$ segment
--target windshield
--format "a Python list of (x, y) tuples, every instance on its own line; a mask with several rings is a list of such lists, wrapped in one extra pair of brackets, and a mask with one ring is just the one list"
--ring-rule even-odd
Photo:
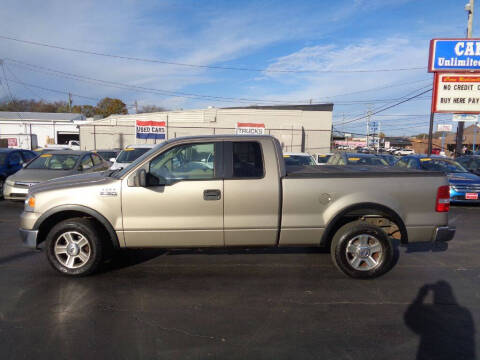
[(127, 148), (123, 150), (122, 150), (117, 159), (115, 160), (119, 163), (130, 163), (134, 161), (138, 158), (145, 153), (151, 149), (149, 148)]
[(58, 153), (52, 154), (47, 153), (41, 155), (30, 162), (25, 168), (32, 169), (38, 169), (61, 170), (69, 170), (73, 169), (78, 160), (81, 155), (65, 154)]
[(288, 166), (309, 165), (316, 165), (314, 160), (311, 156), (305, 155), (284, 155), (285, 164)]
[(435, 171), (439, 171), (447, 173), (467, 173), (468, 171), (461, 165), (457, 162), (452, 160), (445, 159), (425, 158), (420, 158), (420, 168), (424, 170)]
[[(170, 142), (166, 141), (162, 143), (151, 149), (147, 149), (145, 150), (149, 150), (128, 165), (124, 169), (119, 169), (114, 172), (110, 173), (110, 175), (114, 178), (119, 178), (121, 177), (142, 162), (152, 153), (157, 151), (169, 143)], [(117, 162), (121, 162), (118, 159), (117, 157)], [(120, 153), (119, 158), (121, 155)]]
[(363, 157), (357, 156), (350, 156), (346, 159), (348, 159), (348, 164), (351, 165), (371, 165), (384, 166), (388, 166), (388, 163), (383, 159), (378, 157), (370, 156), (372, 157), (361, 156)]

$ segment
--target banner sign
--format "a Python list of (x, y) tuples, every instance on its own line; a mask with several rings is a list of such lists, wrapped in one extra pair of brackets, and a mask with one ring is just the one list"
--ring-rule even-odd
[(451, 132), (452, 130), (452, 124), (438, 124), (437, 129), (437, 131), (442, 132)]
[(433, 39), (430, 43), (429, 72), (450, 71), (480, 71), (480, 39)]
[(466, 122), (477, 122), (479, 116), (474, 114), (453, 114), (452, 119), (452, 121), (457, 122), (461, 121)]
[(148, 121), (136, 120), (136, 138), (143, 139), (166, 139), (166, 128), (165, 121)]
[(265, 124), (255, 123), (237, 123), (236, 130), (236, 134), (239, 135), (264, 135), (265, 133)]
[(18, 145), (18, 143), (17, 138), (8, 138), (8, 147), (17, 147)]
[(435, 76), (433, 94), (433, 112), (448, 113), (471, 113), (476, 114), (480, 113), (480, 75), (476, 75), (452, 73), (437, 73)]

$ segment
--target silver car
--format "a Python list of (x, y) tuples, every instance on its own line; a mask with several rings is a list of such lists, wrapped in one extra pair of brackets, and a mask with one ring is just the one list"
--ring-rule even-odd
[(103, 159), (97, 154), (85, 151), (61, 150), (63, 151), (53, 151), (44, 153), (37, 157), (29, 163), (21, 170), (7, 178), (4, 187), (4, 198), (8, 200), (22, 200), (26, 198), (30, 186), (49, 180), (57, 178), (91, 172), (107, 170), (111, 166), (109, 162)]

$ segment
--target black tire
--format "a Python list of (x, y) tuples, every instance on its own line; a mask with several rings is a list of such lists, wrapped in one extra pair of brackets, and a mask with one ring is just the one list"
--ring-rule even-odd
[[(363, 221), (356, 221), (347, 224), (338, 229), (333, 238), (331, 244), (331, 257), (336, 267), (345, 274), (353, 278), (368, 279), (375, 278), (388, 272), (395, 265), (394, 247), (387, 235), (381, 228), (367, 223)], [(370, 255), (370, 250), (367, 250), (369, 257), (378, 256), (374, 260), (378, 262), (372, 269), (368, 269), (370, 265), (359, 255), (360, 263), (356, 268), (350, 263), (354, 261), (351, 254), (347, 254), (347, 247), (351, 242), (355, 243), (360, 235), (368, 235), (368, 243), (375, 243), (381, 245), (381, 251)]]
[[(93, 220), (85, 218), (72, 218), (63, 221), (55, 225), (48, 234), (46, 238), (46, 255), (48, 260), (54, 269), (65, 275), (76, 277), (86, 276), (96, 272), (102, 263), (104, 252), (101, 239), (101, 231)], [(73, 231), (78, 237), (82, 236), (87, 240), (88, 244), (83, 246), (83, 250), (88, 249), (89, 259), (81, 264), (75, 264), (76, 268), (70, 268), (60, 261), (63, 255), (56, 255), (55, 251), (55, 247), (62, 235)], [(70, 257), (66, 253), (65, 257)]]

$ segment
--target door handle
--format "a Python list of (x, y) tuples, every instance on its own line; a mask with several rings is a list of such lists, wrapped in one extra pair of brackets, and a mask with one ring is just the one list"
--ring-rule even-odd
[(216, 189), (214, 190), (204, 190), (203, 195), (204, 200), (220, 200), (221, 198), (221, 191)]

